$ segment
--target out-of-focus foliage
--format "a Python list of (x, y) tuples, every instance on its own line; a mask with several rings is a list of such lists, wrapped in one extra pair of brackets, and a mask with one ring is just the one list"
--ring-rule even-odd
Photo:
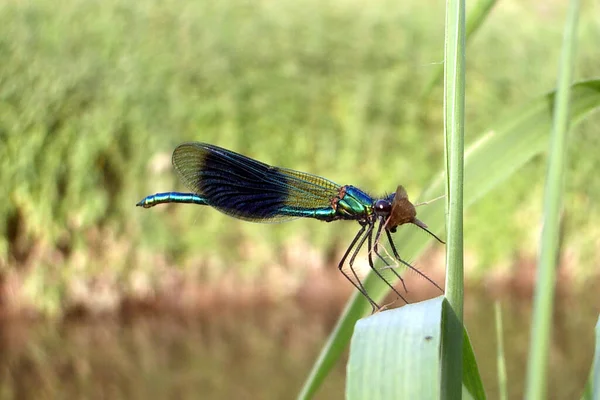
[[(3, 269), (24, 266), (25, 287), (35, 301), (52, 303), (74, 288), (63, 286), (67, 277), (71, 283), (99, 273), (111, 282), (129, 282), (132, 271), (153, 281), (157, 263), (148, 254), (166, 254), (165, 263), (187, 266), (208, 279), (228, 269), (230, 261), (252, 260), (252, 267), (290, 263), (287, 250), (299, 242), (317, 247), (323, 256), (348, 240), (356, 227), (300, 221), (272, 227), (234, 221), (211, 210), (189, 206), (134, 209), (134, 204), (148, 193), (181, 188), (170, 166), (170, 152), (180, 141), (197, 140), (218, 144), (270, 163), (322, 175), (341, 184), (354, 184), (376, 193), (393, 190), (400, 182), (413, 194), (442, 166), (442, 120), (441, 87), (424, 99), (419, 96), (433, 69), (443, 58), (443, 4), (384, 0), (371, 3), (339, 0), (313, 1), (244, 2), (240, 0), (171, 2), (166, 1), (70, 0), (64, 2), (7, 0), (0, 4), (0, 179), (3, 196), (0, 208), (0, 264)], [(564, 12), (562, 4), (541, 5), (534, 2), (505, 1), (499, 3), (469, 48), (467, 100), (467, 137), (483, 128), (502, 110), (554, 88), (557, 44)], [(465, 241), (483, 264), (510, 261), (516, 253), (532, 253), (537, 236), (531, 225), (539, 219), (542, 163), (536, 163), (474, 207), (467, 217)], [(592, 179), (599, 166), (598, 118), (591, 119), (574, 136), (566, 199), (568, 246), (575, 258), (590, 262), (599, 214), (593, 200), (600, 195), (600, 181)], [(598, 4), (588, 4), (583, 16), (576, 79), (597, 75)]]

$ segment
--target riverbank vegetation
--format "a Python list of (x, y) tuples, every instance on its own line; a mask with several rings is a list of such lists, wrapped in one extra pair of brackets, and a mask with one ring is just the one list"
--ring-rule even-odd
[[(238, 0), (183, 3), (68, 0), (57, 13), (55, 4), (46, 0), (8, 1), (0, 5), (0, 45), (6, 61), (0, 64), (0, 178), (5, 199), (1, 202), (0, 269), (4, 312), (27, 310), (53, 315), (81, 307), (107, 312), (123, 305), (123, 300), (148, 298), (160, 293), (182, 293), (181, 288), (217, 287), (230, 296), (261, 284), (276, 296), (296, 293), (306, 279), (313, 279), (333, 263), (354, 234), (356, 226), (303, 221), (277, 225), (259, 225), (232, 220), (206, 207), (167, 206), (150, 210), (135, 209), (135, 203), (149, 193), (182, 188), (170, 166), (170, 152), (179, 142), (193, 140), (215, 143), (272, 164), (315, 173), (342, 184), (353, 184), (374, 193), (390, 192), (402, 183), (414, 198), (442, 167), (443, 147), (438, 139), (442, 128), (441, 83), (428, 93), (426, 85), (443, 58), (444, 9), (435, 3), (381, 1), (366, 8), (356, 1), (283, 1), (252, 4)], [(467, 70), (467, 142), (498, 117), (500, 111), (515, 107), (554, 88), (565, 4), (505, 1), (498, 4), (470, 46)], [(468, 279), (475, 281), (512, 273), (536, 255), (541, 206), (545, 160), (538, 159), (470, 209), (465, 222)], [(574, 281), (592, 275), (597, 256), (599, 181), (593, 178), (599, 166), (598, 115), (584, 122), (573, 136), (565, 200), (565, 233), (562, 245), (563, 274)], [(597, 5), (589, 5), (591, 11), (582, 13), (576, 80), (597, 76)], [(435, 274), (436, 266), (419, 263), (420, 268)]]

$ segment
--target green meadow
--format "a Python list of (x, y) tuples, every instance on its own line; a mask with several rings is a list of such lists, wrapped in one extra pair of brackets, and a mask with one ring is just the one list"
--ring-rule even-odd
[[(172, 2), (108, 0), (23, 1), (9, 0), (0, 3), (0, 194), (0, 272), (10, 306), (56, 315), (94, 295), (93, 305), (110, 309), (123, 294), (141, 296), (163, 286), (173, 273), (211, 285), (230, 278), (241, 284), (266, 279), (277, 288), (282, 279), (304, 280), (307, 272), (336, 262), (358, 228), (357, 224), (297, 220), (284, 224), (255, 224), (235, 220), (208, 208), (172, 204), (145, 210), (134, 206), (144, 196), (157, 192), (184, 189), (170, 165), (170, 154), (178, 143), (197, 140), (222, 146), (268, 163), (321, 175), (340, 184), (352, 184), (377, 195), (392, 191), (401, 183), (416, 201), (425, 183), (444, 169), (441, 80), (429, 85), (443, 61), (444, 3), (381, 0), (368, 4), (356, 0), (250, 1), (237, 0)], [(468, 45), (466, 133), (467, 144), (501, 116), (554, 89), (565, 9), (563, 2), (501, 1)], [(467, 211), (465, 225), (467, 280), (475, 283), (497, 271), (511, 273), (536, 256), (539, 237), (545, 158), (539, 157)], [(577, 286), (594, 273), (598, 258), (600, 180), (596, 176), (600, 166), (600, 119), (597, 114), (574, 129), (570, 143), (561, 252), (566, 274)], [(587, 4), (581, 17), (575, 80), (598, 77), (599, 4)], [(430, 266), (418, 264), (426, 273)]]

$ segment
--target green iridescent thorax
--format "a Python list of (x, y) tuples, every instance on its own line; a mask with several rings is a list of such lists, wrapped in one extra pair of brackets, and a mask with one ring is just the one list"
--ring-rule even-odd
[(374, 211), (373, 206), (374, 199), (366, 193), (355, 187), (348, 185), (343, 187), (336, 205), (336, 215), (342, 219), (355, 219), (358, 217), (366, 217), (372, 215)]

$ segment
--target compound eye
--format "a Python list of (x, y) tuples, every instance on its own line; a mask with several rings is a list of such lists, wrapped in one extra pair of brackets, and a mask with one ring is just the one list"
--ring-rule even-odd
[(386, 200), (378, 200), (375, 202), (374, 209), (375, 207), (375, 212), (379, 214), (387, 214), (391, 212), (392, 207), (390, 202)]

